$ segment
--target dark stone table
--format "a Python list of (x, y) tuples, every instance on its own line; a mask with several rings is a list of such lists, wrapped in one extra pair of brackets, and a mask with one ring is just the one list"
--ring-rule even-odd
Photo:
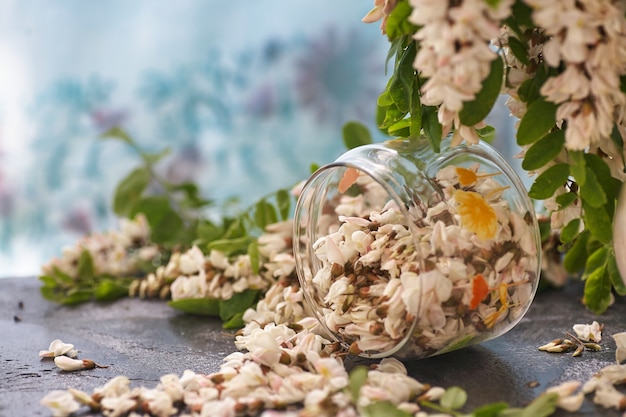
[[(132, 386), (154, 387), (161, 376), (170, 373), (181, 374), (186, 369), (204, 373), (217, 371), (223, 357), (235, 350), (232, 333), (223, 332), (219, 320), (181, 314), (160, 301), (125, 299), (109, 304), (88, 303), (77, 307), (63, 307), (47, 301), (40, 296), (38, 279), (32, 278), (0, 279), (0, 408), (0, 417), (49, 416), (48, 410), (39, 405), (39, 401), (49, 390), (73, 387), (90, 392), (113, 377), (122, 374), (130, 378)], [(615, 345), (610, 334), (626, 330), (626, 302), (619, 300), (604, 316), (595, 316), (579, 304), (582, 288), (578, 282), (560, 290), (546, 290), (538, 294), (528, 314), (513, 330), (497, 339), (437, 357), (407, 363), (410, 374), (420, 381), (445, 387), (456, 385), (468, 391), (468, 410), (486, 403), (504, 401), (516, 406), (524, 406), (548, 387), (572, 379), (585, 381), (599, 369), (615, 362)], [(594, 320), (605, 324), (601, 352), (585, 352), (581, 357), (537, 351), (537, 347), (563, 335), (576, 323), (590, 323)], [(72, 373), (59, 372), (51, 360), (40, 360), (37, 354), (57, 338), (76, 345), (81, 359), (91, 359), (110, 368)], [(596, 407), (588, 397), (578, 416), (621, 416), (619, 412)], [(365, 360), (348, 361), (349, 366)], [(571, 415), (560, 411), (557, 416)]]

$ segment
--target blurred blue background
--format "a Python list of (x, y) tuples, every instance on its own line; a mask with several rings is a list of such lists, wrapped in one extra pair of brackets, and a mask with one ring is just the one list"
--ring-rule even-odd
[[(99, 139), (99, 135), (113, 125), (122, 125), (145, 150), (156, 151), (169, 147), (172, 153), (162, 164), (163, 173), (171, 180), (194, 180), (201, 186), (203, 195), (220, 203), (237, 196), (243, 206), (278, 188), (290, 186), (307, 177), (311, 163), (329, 163), (344, 151), (340, 128), (348, 120), (359, 120), (373, 128), (376, 98), (387, 81), (384, 68), (388, 45), (377, 24), (366, 25), (360, 21), (374, 3), (369, 0), (342, 2), (328, 0), (292, 1), (251, 0), (232, 2), (197, 0), (86, 1), (6, 0), (0, 3), (0, 276), (38, 275), (41, 265), (84, 234), (117, 226), (110, 208), (115, 184), (140, 162), (134, 151), (120, 142)], [(512, 121), (504, 112), (496, 120), (508, 130)], [(502, 146), (509, 155), (508, 142)]]

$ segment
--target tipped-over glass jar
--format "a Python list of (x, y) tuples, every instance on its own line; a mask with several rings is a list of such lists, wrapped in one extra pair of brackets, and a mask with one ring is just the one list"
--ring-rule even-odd
[(366, 145), (348, 151), (332, 163), (317, 170), (304, 186), (296, 207), (294, 219), (294, 249), (297, 273), (308, 304), (330, 336), (354, 353), (369, 357), (421, 358), (435, 355), (494, 338), (511, 329), (522, 317), (532, 302), (539, 280), (541, 245), (538, 226), (532, 203), (520, 179), (497, 151), (487, 144), (450, 147), (447, 140), (442, 143), (442, 152), (436, 154), (426, 141), (391, 140), (381, 144)]

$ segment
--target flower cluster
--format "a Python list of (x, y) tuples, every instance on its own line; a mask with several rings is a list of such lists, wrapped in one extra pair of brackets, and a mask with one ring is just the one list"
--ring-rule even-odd
[[(368, 22), (383, 18), (382, 29), (392, 43), (390, 53), (397, 60), (389, 84), (379, 99), (379, 128), (391, 135), (413, 139), (423, 133), (436, 150), (444, 136), (452, 130), (452, 145), (462, 142), (475, 143), (482, 137), (484, 121), (502, 93), (509, 95), (507, 103), (512, 115), (520, 119), (516, 126), (516, 139), (521, 148), (522, 168), (537, 177), (528, 193), (532, 199), (545, 200), (544, 208), (551, 218), (553, 231), (566, 254), (564, 264), (567, 273), (591, 275), (608, 280), (609, 269), (586, 265), (580, 260), (591, 257), (590, 248), (608, 250), (607, 264), (614, 264), (613, 235), (615, 208), (621, 186), (626, 178), (624, 140), (626, 136), (626, 7), (623, 2), (612, 0), (501, 0), (495, 1), (473, 0), (442, 1), (426, 0), (399, 0), (392, 2), (375, 1), (375, 8), (364, 20)], [(602, 293), (588, 280), (584, 301), (588, 308), (597, 313), (604, 312), (610, 303), (610, 291), (606, 288)], [(611, 280), (619, 295), (626, 295), (626, 279)], [(622, 245), (614, 250), (624, 256), (626, 249)]]
[[(430, 356), (457, 343), (487, 339), (491, 331), (501, 327), (508, 328), (519, 319), (531, 301), (537, 282), (537, 247), (531, 227), (522, 216), (512, 209), (503, 197), (505, 188), (493, 178), (497, 173), (488, 174), (480, 172), (477, 163), (467, 168), (451, 165), (442, 168), (434, 179), (442, 188), (443, 196), (425, 207), (415, 206), (408, 208), (408, 218), (398, 205), (371, 176), (361, 173), (352, 180), (361, 192), (339, 194), (322, 209), (322, 215), (318, 222), (328, 229), (327, 235), (321, 232), (313, 246), (320, 265), (308, 283), (309, 290), (318, 304), (324, 324), (356, 353), (405, 355), (411, 357)], [(412, 337), (401, 350), (397, 352), (408, 335)]]
[(54, 275), (59, 271), (75, 280), (80, 280), (81, 257), (87, 255), (90, 260), (92, 275), (111, 276), (115, 277), (135, 275), (143, 270), (144, 264), (152, 265), (153, 261), (159, 261), (162, 252), (158, 246), (150, 242), (150, 228), (144, 215), (140, 214), (133, 219), (121, 219), (120, 229), (110, 231), (106, 233), (95, 233), (85, 236), (74, 245), (65, 247), (61, 257), (55, 258), (48, 263), (42, 266), (43, 273), (47, 275)]

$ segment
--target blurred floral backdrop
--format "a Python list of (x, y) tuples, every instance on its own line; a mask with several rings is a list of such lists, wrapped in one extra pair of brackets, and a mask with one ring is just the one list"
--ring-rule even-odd
[(138, 163), (135, 152), (120, 142), (101, 140), (98, 135), (115, 125), (121, 125), (145, 150), (156, 151), (169, 147), (171, 152), (161, 168), (169, 180), (192, 180), (201, 185), (203, 194), (222, 207), (234, 196), (242, 207), (276, 188), (287, 187), (308, 176), (311, 163), (328, 163), (342, 152), (341, 127), (348, 120), (359, 120), (373, 128), (376, 98), (386, 83), (385, 62), (388, 46), (377, 25), (364, 25), (360, 20), (372, 6), (371, 2), (253, 0), (229, 2), (199, 0), (85, 1), (8, 0), (0, 3), (0, 276), (37, 275), (41, 264), (86, 233), (115, 226), (109, 203), (116, 183)]

